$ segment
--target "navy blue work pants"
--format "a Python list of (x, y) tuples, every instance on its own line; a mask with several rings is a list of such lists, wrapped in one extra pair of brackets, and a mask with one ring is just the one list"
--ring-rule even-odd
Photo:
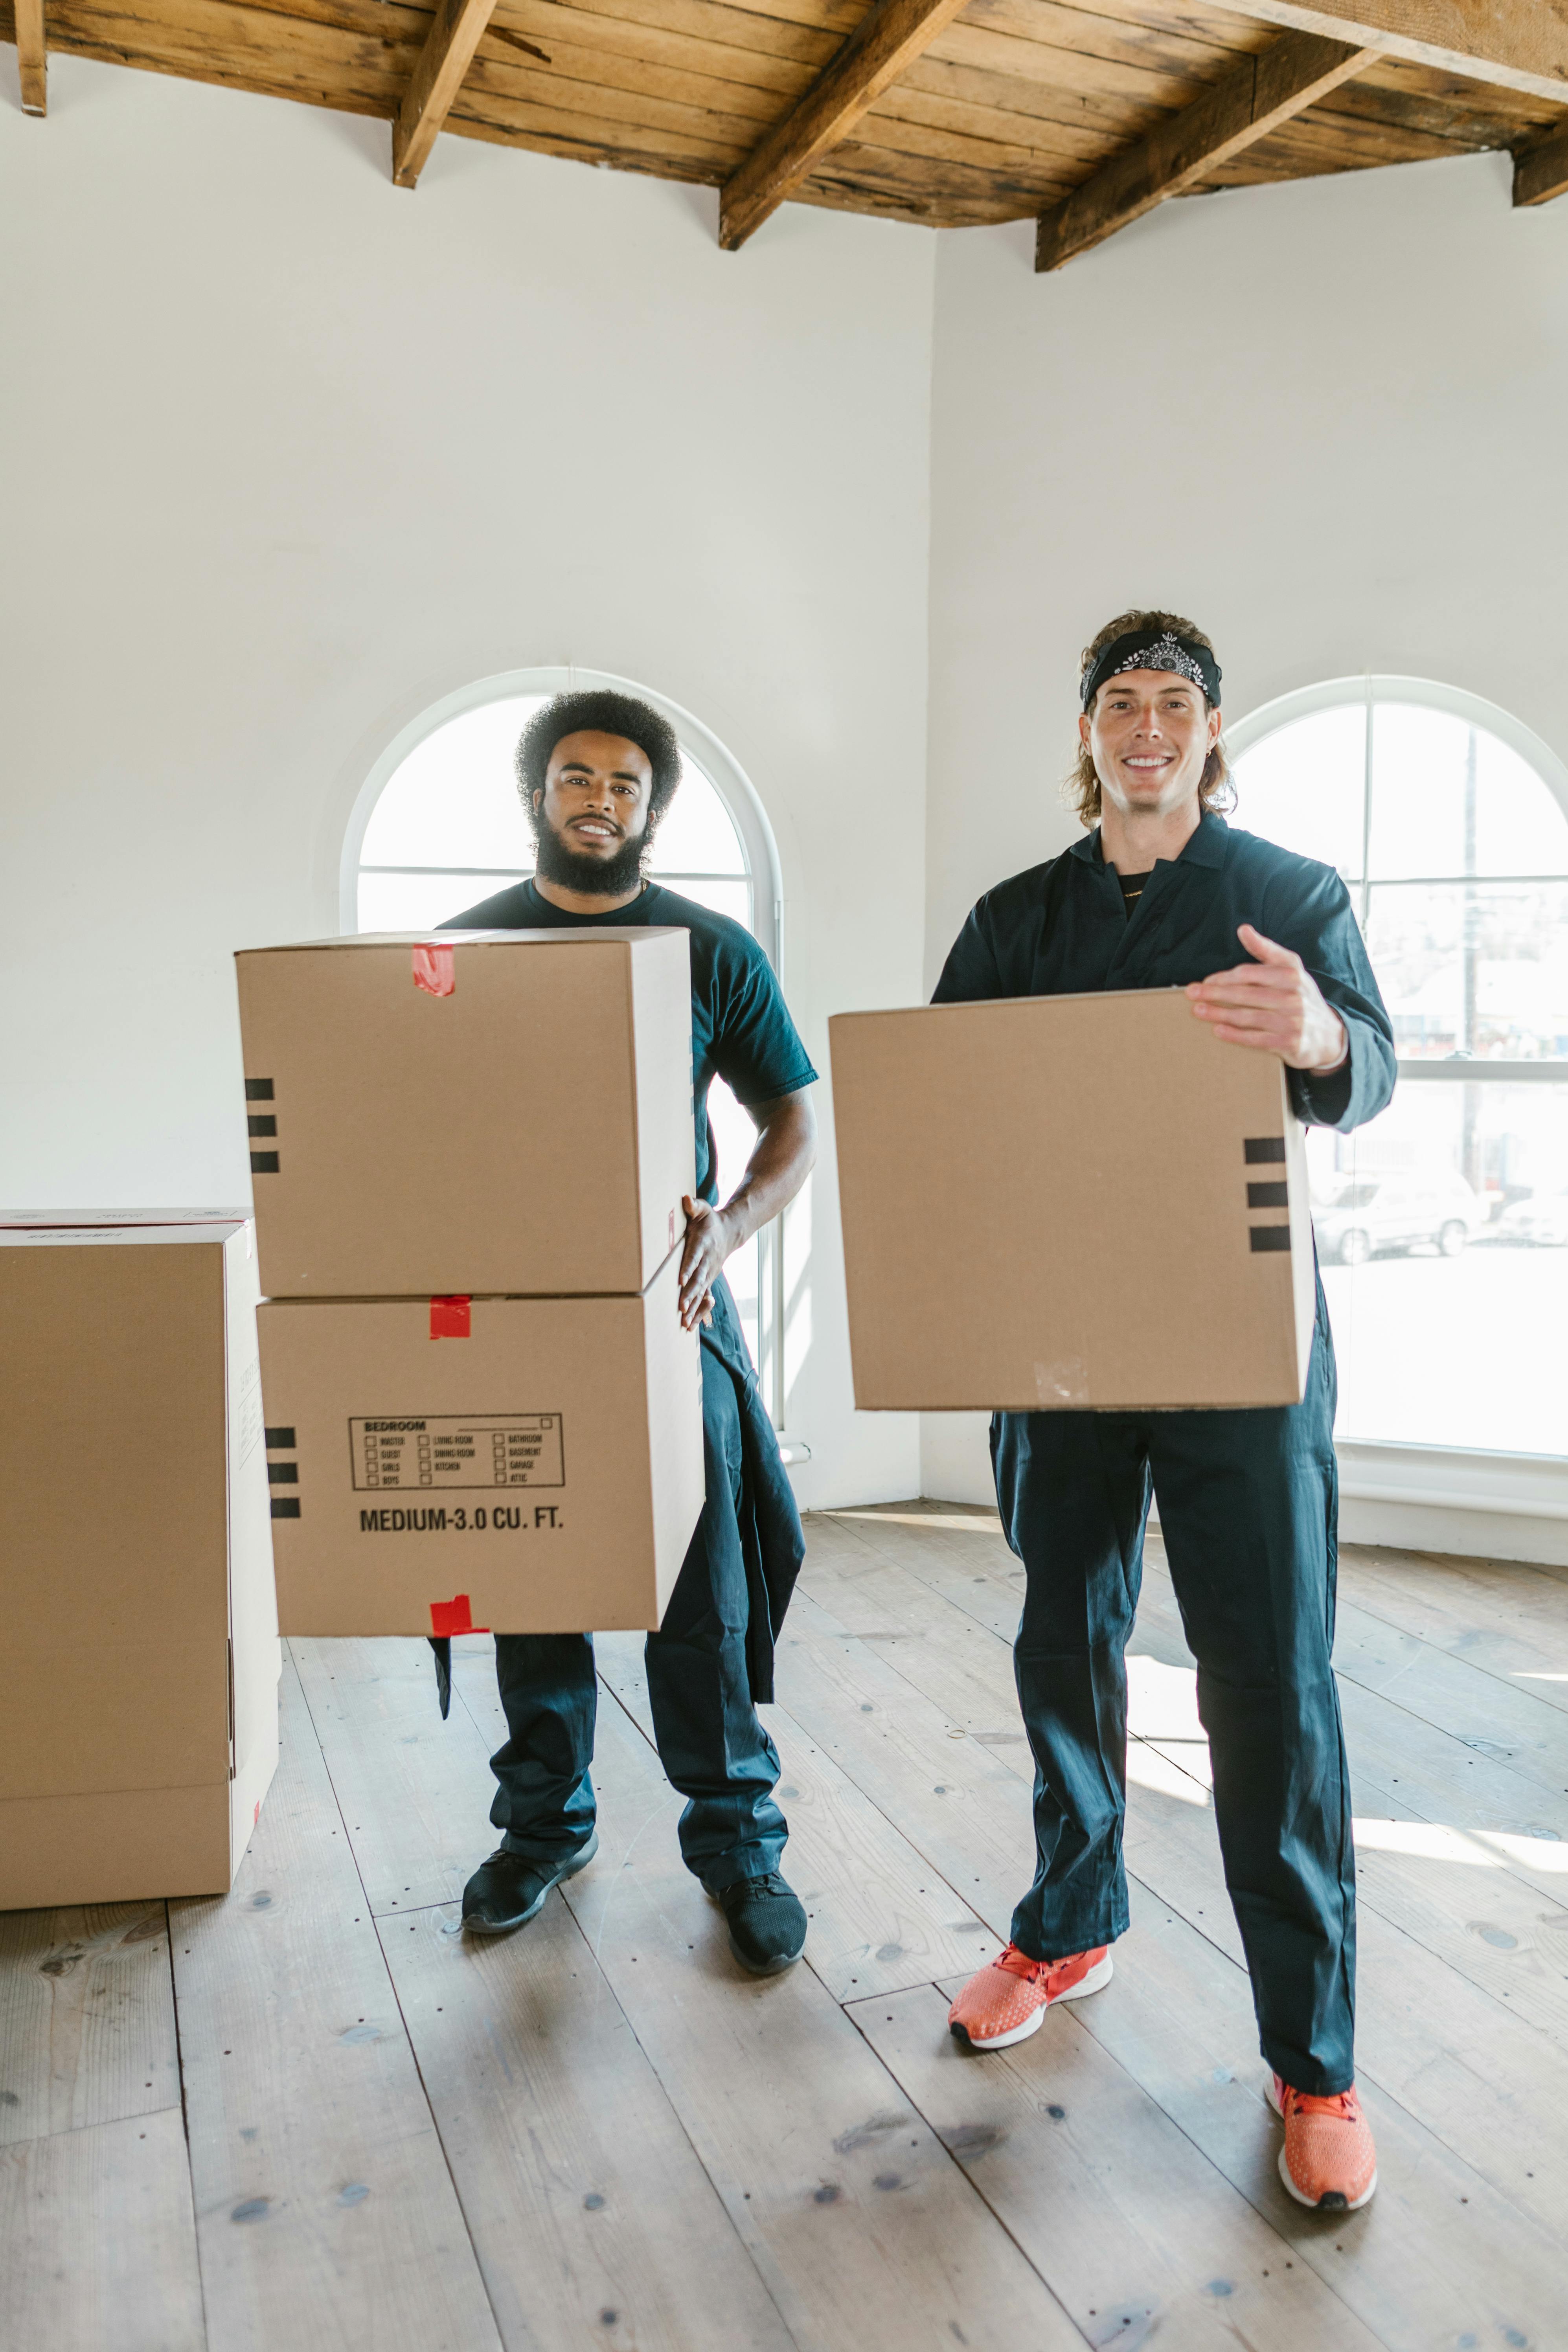
[[(738, 1517), (743, 1503), (741, 1425), (733, 1380), (705, 1345), (701, 1352), (707, 1500), (659, 1631), (648, 1635), (646, 1654), (649, 1698), (659, 1757), (671, 1783), (687, 1800), (678, 1830), (687, 1866), (713, 1889), (778, 1867), (788, 1828), (773, 1793), (780, 1774), (779, 1756), (752, 1699), (746, 1653), (748, 1588)], [(596, 1816), (592, 1778), (596, 1690), (592, 1635), (497, 1635), (498, 1682), (510, 1737), (490, 1760), (499, 1786), (490, 1814), (507, 1852), (552, 1864), (567, 1858), (585, 1842)]]
[(1115, 1940), (1129, 1925), (1122, 1849), (1127, 1723), (1125, 1652), (1139, 1601), (1144, 1525), (1152, 1491), (1188, 1644), (1197, 1662), (1197, 1702), (1213, 1759), (1215, 1807), (1226, 1882), (1247, 1958), (1264, 2057), (1287, 2082), (1308, 2094), (1332, 2095), (1353, 2080), (1354, 1872), (1348, 1769), (1331, 1660), (1337, 1559), (1333, 1355), (1321, 1294), (1306, 1398), (1297, 1408), (1139, 1413), (1084, 1412), (997, 1415), (991, 1444), (1003, 1527), (1026, 1570), (1026, 1597), (1015, 1652), (1016, 1684), (1035, 1763), (1036, 1878), (1013, 1916), (1012, 1938), (1030, 1957), (1053, 1959)]

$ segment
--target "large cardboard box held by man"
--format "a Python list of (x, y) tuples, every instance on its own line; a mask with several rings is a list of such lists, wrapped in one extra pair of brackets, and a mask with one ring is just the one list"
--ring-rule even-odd
[(269, 1297), (641, 1293), (683, 1234), (682, 1197), (694, 1188), (689, 952), (685, 930), (635, 929), (357, 937), (239, 953), (237, 967), (262, 1288)]
[(1195, 1018), (1179, 990), (1032, 998), (837, 1016), (829, 1024), (856, 1402), (861, 1409), (1017, 1410), (1240, 1407), (1296, 1403), (1303, 1394), (1314, 1328), (1314, 1259), (1303, 1146), (1279, 1057), (1219, 1044)]
[(97, 1226), (10, 1223), (0, 1229), (0, 1489), (6, 1498), (0, 1587), (7, 1696), (0, 1714), (0, 1910), (221, 1893), (230, 1886), (277, 1762), (278, 1646), (257, 1341), (254, 1234), (241, 1213), (205, 1211), (182, 1223), (141, 1223), (135, 1213), (102, 1213)]
[(280, 1624), (286, 1633), (359, 1635), (652, 1628), (658, 1624), (704, 1503), (700, 1340), (679, 1321), (679, 1248), (643, 1292), (622, 1297), (268, 1299), (259, 1313)]

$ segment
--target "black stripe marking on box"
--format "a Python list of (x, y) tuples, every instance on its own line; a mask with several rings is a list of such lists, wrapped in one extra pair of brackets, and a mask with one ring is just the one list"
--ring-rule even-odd
[(300, 1479), (297, 1462), (279, 1463), (270, 1462), (267, 1465), (268, 1483), (274, 1485), (296, 1485)]
[(1247, 1185), (1248, 1209), (1281, 1209), (1289, 1207), (1289, 1184), (1282, 1182), (1250, 1182)]
[(293, 1426), (267, 1426), (264, 1433), (266, 1450), (294, 1450), (297, 1444), (296, 1432)]
[(264, 1152), (253, 1151), (249, 1154), (251, 1172), (255, 1174), (268, 1174), (279, 1172), (279, 1156), (277, 1151)]
[(277, 1118), (272, 1115), (253, 1115), (247, 1116), (247, 1132), (252, 1137), (276, 1137), (278, 1131)]
[(1289, 1225), (1252, 1226), (1249, 1230), (1250, 1247), (1253, 1253), (1268, 1253), (1289, 1252), (1292, 1246)]
[(273, 1519), (289, 1518), (299, 1518), (301, 1515), (300, 1499), (296, 1496), (275, 1497), (270, 1503), (270, 1515)]
[(1245, 1160), (1247, 1165), (1284, 1164), (1286, 1160), (1286, 1143), (1283, 1136), (1274, 1137), (1248, 1138), (1244, 1139)]
[(245, 1082), (245, 1094), (247, 1101), (272, 1101), (275, 1097), (274, 1081), (270, 1078), (255, 1078), (246, 1077)]

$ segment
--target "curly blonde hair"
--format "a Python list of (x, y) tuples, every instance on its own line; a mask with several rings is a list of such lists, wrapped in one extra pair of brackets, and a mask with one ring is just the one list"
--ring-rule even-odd
[[(1190, 621), (1168, 611), (1131, 609), (1118, 615), (1099, 630), (1080, 655), (1080, 681), (1107, 646), (1120, 636), (1151, 629), (1188, 639), (1214, 654), (1212, 640)], [(1092, 828), (1101, 818), (1101, 789), (1089, 748), (1080, 741), (1076, 764), (1063, 783), (1064, 797), (1086, 827)], [(1205, 812), (1224, 812), (1235, 806), (1236, 794), (1223, 736), (1210, 751), (1200, 784), (1200, 804)]]

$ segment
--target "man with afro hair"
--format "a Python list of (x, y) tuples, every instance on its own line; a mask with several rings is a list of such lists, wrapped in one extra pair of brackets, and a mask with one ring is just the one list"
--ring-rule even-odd
[[(679, 1314), (687, 1328), (700, 1328), (707, 1502), (659, 1630), (647, 1640), (647, 1684), (658, 1752), (671, 1782), (688, 1800), (678, 1829), (684, 1860), (725, 1913), (732, 1954), (752, 1974), (774, 1973), (800, 1958), (806, 1914), (778, 1868), (788, 1827), (773, 1796), (781, 1763), (756, 1706), (772, 1698), (773, 1645), (805, 1550), (800, 1521), (722, 1266), (728, 1256), (797, 1194), (815, 1160), (814, 1071), (761, 947), (742, 926), (647, 878), (652, 837), (681, 779), (681, 749), (669, 721), (638, 698), (597, 688), (555, 697), (531, 719), (517, 747), (517, 782), (537, 849), (535, 876), (463, 912), (447, 928), (684, 927), (690, 935), (696, 1171), (680, 1269)], [(551, 1887), (589, 1863), (597, 1846), (592, 1774), (596, 1690), (592, 1634), (496, 1636), (498, 1679), (510, 1737), (491, 1759), (499, 1788), (490, 1813), (502, 1841), (465, 1888), (463, 1923), (474, 1934), (507, 1933), (537, 1916)], [(736, 1189), (720, 1203), (707, 1093), (715, 1076), (724, 1079), (757, 1125), (756, 1143)]]

